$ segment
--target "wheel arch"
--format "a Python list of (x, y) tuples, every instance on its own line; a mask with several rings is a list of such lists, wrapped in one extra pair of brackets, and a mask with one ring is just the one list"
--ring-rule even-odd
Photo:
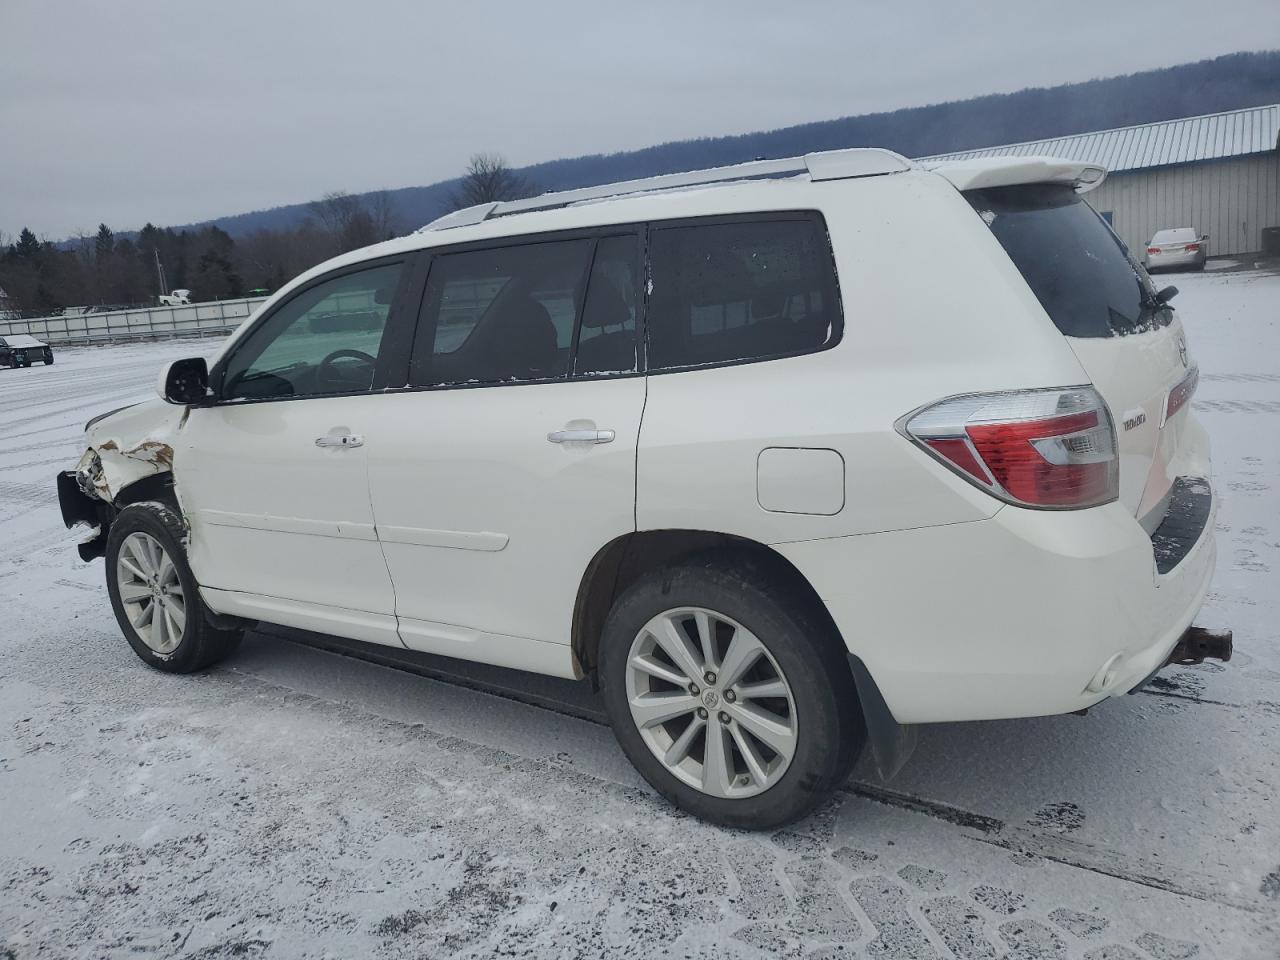
[(796, 593), (807, 606), (830, 627), (832, 637), (844, 639), (814, 588), (790, 560), (762, 542), (726, 533), (691, 529), (659, 529), (627, 533), (612, 540), (598, 550), (582, 575), (575, 604), (571, 640), (575, 664), (583, 676), (592, 676), (598, 664), (598, 644), (605, 620), (614, 602), (631, 584), (650, 571), (671, 565), (696, 554), (713, 553), (737, 557), (752, 564), (771, 580)]
[(737, 557), (754, 566), (761, 575), (796, 596), (829, 631), (828, 635), (840, 643), (840, 652), (854, 684), (867, 727), (868, 741), (877, 769), (885, 780), (896, 774), (915, 748), (915, 727), (897, 724), (869, 670), (858, 656), (850, 651), (845, 638), (812, 584), (790, 560), (764, 543), (735, 535), (711, 531), (686, 529), (662, 529), (628, 533), (608, 542), (595, 555), (582, 576), (574, 608), (571, 642), (575, 670), (598, 688), (599, 641), (605, 621), (617, 597), (644, 574), (697, 554), (713, 553)]

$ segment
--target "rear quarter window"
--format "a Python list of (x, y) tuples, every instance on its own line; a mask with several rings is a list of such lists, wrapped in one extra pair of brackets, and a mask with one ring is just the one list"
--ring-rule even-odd
[(651, 291), (648, 314), (649, 370), (662, 370), (759, 360), (817, 351), (835, 344), (841, 336), (842, 319), (831, 250), (824, 223), (817, 214), (801, 213), (772, 218), (723, 220), (652, 227), (650, 238)]
[(965, 192), (965, 196), (999, 242), (1060, 332), (1070, 337), (1095, 338), (1139, 333), (1170, 322), (1172, 310), (1158, 306), (1152, 281), (1108, 225), (1069, 185), (1026, 185)]

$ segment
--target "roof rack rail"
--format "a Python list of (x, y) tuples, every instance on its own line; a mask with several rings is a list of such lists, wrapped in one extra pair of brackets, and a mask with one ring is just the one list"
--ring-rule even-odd
[(762, 179), (807, 174), (812, 182), (882, 175), (905, 171), (912, 167), (911, 161), (892, 151), (876, 148), (852, 148), (812, 153), (799, 157), (771, 160), (759, 160), (733, 165), (613, 183), (545, 194), (527, 199), (485, 203), (461, 209), (436, 219), (416, 232), (425, 232), (471, 225), (495, 218), (519, 213), (563, 207), (578, 203), (633, 194), (753, 179)]

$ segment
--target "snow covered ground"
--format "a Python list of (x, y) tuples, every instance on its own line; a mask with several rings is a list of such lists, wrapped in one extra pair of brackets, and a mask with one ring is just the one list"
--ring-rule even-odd
[(55, 366), (0, 372), (0, 958), (61, 957), (776, 956), (923, 958), (1277, 959), (1280, 949), (1280, 276), (1253, 271), (1169, 277), (1204, 376), (1194, 405), (1214, 436), (1220, 511), (1218, 576), (1200, 623), (1235, 628), (1237, 656), (1230, 664), (1168, 669), (1150, 690), (1096, 707), (1087, 716), (926, 727), (908, 768), (887, 786), (860, 768), (844, 793), (812, 818), (774, 836), (727, 832), (678, 814), (656, 799), (626, 764), (587, 693), (567, 685), (501, 676), (502, 695), (354, 659), (265, 632), (250, 637), (234, 660), (200, 677), (171, 677), (147, 670), (120, 637), (107, 605), (101, 562), (81, 564), (58, 515), (52, 476), (78, 458), (81, 425), (90, 416), (148, 395), (160, 362), (212, 347), (212, 341), (59, 350)]

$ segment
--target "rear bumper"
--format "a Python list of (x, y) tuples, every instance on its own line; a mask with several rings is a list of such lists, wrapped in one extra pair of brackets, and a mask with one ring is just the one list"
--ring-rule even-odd
[(1084, 511), (1048, 512), (1005, 507), (989, 520), (889, 533), (776, 545), (819, 591), (851, 652), (862, 659), (899, 724), (1051, 715), (1079, 710), (1137, 686), (1162, 665), (1197, 614), (1208, 591), (1216, 557), (1213, 520), (1215, 504), (1210, 501), (1199, 536), (1183, 550), (1178, 564), (1160, 574), (1152, 539), (1119, 502)]
[(1197, 252), (1182, 252), (1165, 254), (1156, 256), (1148, 255), (1145, 259), (1147, 270), (1178, 267), (1193, 266), (1199, 264), (1204, 258), (1204, 254)]

